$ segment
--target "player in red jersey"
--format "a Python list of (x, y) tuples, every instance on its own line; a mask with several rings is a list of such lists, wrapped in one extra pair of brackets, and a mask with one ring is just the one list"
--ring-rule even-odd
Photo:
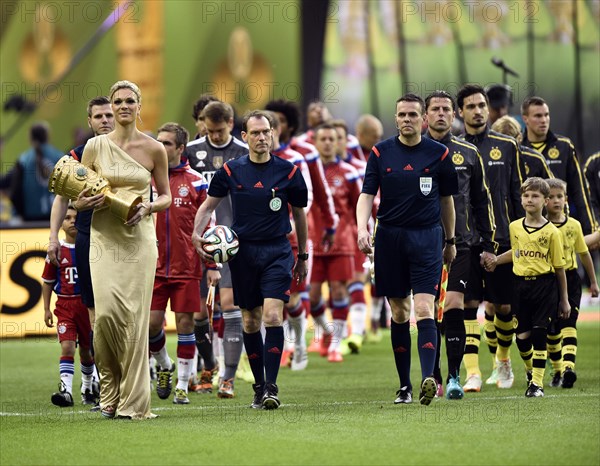
[(299, 141), (294, 136), (299, 128), (300, 120), (300, 110), (293, 101), (275, 100), (268, 102), (265, 109), (275, 113), (278, 117), (280, 124), (279, 141), (282, 148), (289, 147), (302, 154), (306, 161), (310, 174), (313, 191), (314, 202), (308, 218), (309, 226), (309, 231), (313, 228), (315, 217), (323, 220), (323, 229), (320, 241), (325, 247), (329, 247), (333, 244), (335, 233), (339, 219), (336, 213), (330, 190), (324, 181), (325, 177), (322, 163), (316, 149), (313, 145)]
[[(293, 371), (304, 370), (308, 363), (308, 357), (306, 345), (307, 316), (310, 311), (307, 285), (310, 281), (310, 271), (312, 267), (312, 243), (307, 240), (307, 250), (309, 254), (307, 265), (309, 272), (306, 279), (301, 282), (293, 280), (290, 289), (290, 301), (285, 304), (284, 327), (286, 337), (282, 354), (281, 365), (285, 366), (290, 365)], [(282, 146), (279, 141), (280, 121), (275, 112), (267, 111), (271, 118), (273, 146), (272, 154), (291, 162), (300, 169), (308, 190), (308, 206), (304, 209), (307, 215), (313, 201), (313, 196), (311, 179), (307, 164), (304, 158), (300, 153), (295, 151), (288, 145)], [(292, 231), (288, 236), (294, 256), (298, 254), (298, 242), (292, 215), (290, 213), (290, 221), (292, 225)]]
[[(315, 142), (325, 169), (325, 178), (333, 195), (336, 211), (340, 218), (336, 243), (329, 250), (322, 247), (315, 233), (321, 230), (318, 219), (313, 233), (314, 253), (314, 263), (312, 274), (310, 295), (311, 313), (315, 322), (332, 339), (323, 339), (322, 355), (327, 355), (330, 362), (339, 362), (343, 360), (340, 350), (340, 344), (346, 329), (346, 322), (349, 310), (349, 300), (347, 284), (353, 278), (355, 249), (352, 236), (356, 230), (356, 207), (361, 187), (359, 175), (355, 168), (337, 157), (337, 130), (331, 125), (325, 124), (316, 129)], [(329, 284), (329, 294), (332, 305), (333, 326), (328, 325), (324, 317), (325, 305), (322, 299), (321, 288), (326, 280)], [(325, 352), (325, 342), (329, 343)]]
[(61, 354), (59, 366), (60, 376), (59, 391), (52, 395), (51, 400), (54, 405), (61, 407), (69, 407), (74, 405), (72, 393), (74, 370), (74, 356), (78, 342), (82, 376), (81, 396), (83, 404), (90, 405), (96, 404), (99, 393), (95, 393), (92, 387), (95, 367), (90, 348), (90, 338), (91, 328), (87, 308), (81, 299), (77, 270), (77, 262), (75, 256), (75, 240), (77, 233), (75, 225), (77, 212), (73, 207), (69, 206), (62, 224), (62, 229), (65, 233), (65, 241), (60, 241), (60, 262), (58, 266), (53, 265), (47, 256), (42, 277), (43, 281), (42, 292), (44, 307), (44, 321), (47, 327), (53, 328), (53, 318), (50, 308), (52, 290), (57, 294), (56, 307), (54, 313), (57, 319), (57, 328), (58, 338), (61, 345)]
[[(349, 310), (351, 326), (351, 331), (347, 338), (342, 341), (341, 350), (343, 356), (351, 352), (357, 354), (361, 349), (365, 331), (366, 307), (366, 303), (364, 291), (364, 285), (368, 278), (366, 267), (364, 265), (367, 261), (367, 256), (358, 249), (358, 245), (354, 242), (354, 271), (353, 276), (348, 284), (348, 293), (350, 297), (350, 306)], [(337, 119), (331, 121), (331, 125), (336, 129), (337, 135), (337, 157), (355, 167), (360, 177), (361, 186), (363, 181), (367, 163), (364, 161), (352, 156), (347, 149), (347, 141), (348, 131), (347, 126), (344, 120)], [(357, 235), (357, 229), (352, 232)]]
[[(196, 349), (195, 342), (193, 313), (200, 311), (200, 282), (202, 275), (201, 262), (193, 246), (187, 241), (181, 240), (192, 236), (195, 214), (206, 197), (207, 183), (201, 174), (191, 169), (187, 161), (181, 161), (189, 136), (186, 129), (175, 123), (167, 123), (159, 128), (157, 140), (163, 144), (168, 155), (170, 188), (172, 195), (172, 203), (170, 207), (156, 215), (156, 229), (159, 251), (158, 262), (151, 306), (151, 312), (149, 329), (150, 349), (158, 364), (156, 392), (161, 399), (169, 398), (172, 388), (172, 376), (175, 366), (168, 354), (163, 326), (166, 307), (169, 300), (175, 315), (178, 338), (177, 351), (177, 371), (178, 379), (173, 404), (188, 404), (187, 390)], [(214, 266), (208, 273), (209, 283), (216, 283), (220, 277), (218, 272)]]

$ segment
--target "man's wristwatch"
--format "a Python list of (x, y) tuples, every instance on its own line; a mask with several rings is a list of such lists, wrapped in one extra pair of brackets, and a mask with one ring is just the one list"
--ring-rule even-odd
[(454, 236), (453, 238), (447, 239), (445, 241), (446, 244), (449, 245), (455, 245), (456, 243), (456, 239)]
[(308, 253), (304, 253), (302, 254), (298, 254), (297, 257), (300, 260), (304, 261), (308, 260), (309, 256), (309, 254)]

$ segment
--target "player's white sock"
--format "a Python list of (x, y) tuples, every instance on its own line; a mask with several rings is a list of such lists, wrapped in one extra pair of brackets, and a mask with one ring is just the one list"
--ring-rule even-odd
[(288, 316), (289, 325), (293, 332), (293, 342), (295, 347), (302, 348), (306, 348), (306, 335), (307, 321), (306, 316), (303, 311), (301, 314), (295, 317)]
[(366, 305), (363, 303), (355, 303), (350, 306), (350, 317), (352, 330), (352, 334), (362, 336), (364, 332), (365, 328), (365, 323)]
[(97, 381), (98, 382), (100, 381), (100, 377), (98, 371), (97, 372), (97, 367), (94, 362), (93, 369), (93, 380)]
[(80, 366), (81, 366), (82, 380), (81, 392), (84, 393), (88, 390), (91, 390), (92, 381), (93, 373), (94, 363), (85, 364), (81, 361)]
[(65, 388), (68, 393), (72, 394), (72, 389), (74, 373), (74, 362), (73, 358), (69, 357), (60, 357), (59, 367), (60, 379)]
[(333, 330), (332, 337), (330, 345), (328, 349), (329, 352), (334, 351), (338, 351), (346, 329), (346, 320), (334, 319), (333, 324)]
[(285, 321), (284, 319), (282, 326), (284, 331), (284, 351), (293, 351), (294, 344), (295, 338), (295, 333), (289, 321), (291, 317), (288, 315)]
[(177, 376), (178, 378), (176, 388), (185, 390), (187, 394), (188, 388), (188, 384), (190, 376), (193, 363), (193, 359), (189, 359), (177, 358)]
[(158, 352), (152, 352), (152, 353), (161, 369), (170, 369), (171, 367), (172, 362), (168, 354), (167, 350), (166, 345)]

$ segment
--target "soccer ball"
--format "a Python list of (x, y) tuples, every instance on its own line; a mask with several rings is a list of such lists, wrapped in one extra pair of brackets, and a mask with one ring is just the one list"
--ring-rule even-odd
[(203, 238), (209, 242), (203, 244), (203, 250), (213, 258), (214, 262), (219, 263), (225, 263), (232, 259), (237, 253), (239, 249), (239, 241), (235, 232), (230, 228), (224, 225), (218, 225), (211, 228), (204, 233)]

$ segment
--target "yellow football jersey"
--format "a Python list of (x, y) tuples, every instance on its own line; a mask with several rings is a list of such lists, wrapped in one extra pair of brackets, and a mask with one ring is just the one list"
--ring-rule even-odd
[(588, 252), (588, 248), (586, 244), (580, 222), (568, 216), (564, 223), (552, 223), (558, 228), (562, 235), (564, 251), (564, 255), (567, 264), (565, 268), (568, 270), (577, 269), (577, 255)]
[(525, 226), (525, 217), (512, 222), (509, 227), (513, 262), (513, 273), (518, 276), (536, 276), (550, 273), (554, 273), (555, 268), (564, 268), (566, 264), (561, 232), (551, 222), (547, 222), (543, 227), (534, 228)]

